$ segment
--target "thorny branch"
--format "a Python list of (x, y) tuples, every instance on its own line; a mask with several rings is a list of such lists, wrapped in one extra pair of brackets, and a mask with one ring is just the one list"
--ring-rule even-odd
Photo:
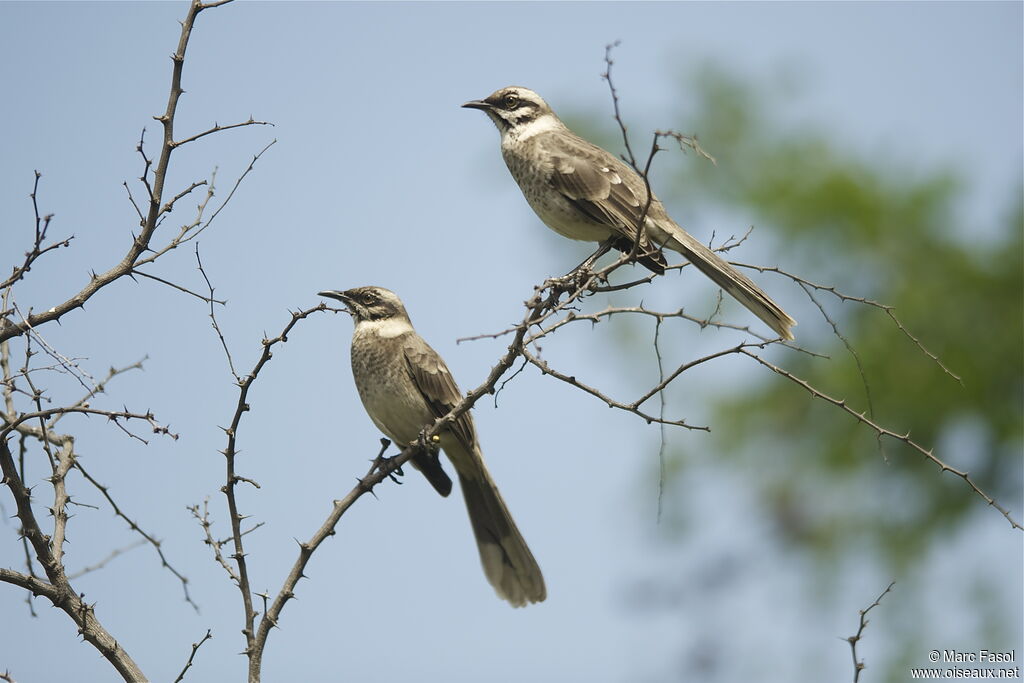
[(740, 352), (753, 359), (765, 367), (801, 387), (815, 398), (823, 400), (837, 407), (868, 427), (881, 437), (887, 437), (904, 443), (940, 468), (941, 472), (949, 472), (959, 477), (979, 496), (989, 505), (998, 510), (1015, 529), (1024, 530), (1020, 523), (1016, 521), (1008, 510), (983, 491), (970, 476), (968, 472), (962, 471), (948, 465), (937, 457), (933, 452), (911, 439), (909, 432), (902, 434), (882, 426), (868, 417), (865, 412), (859, 412), (850, 406), (845, 399), (835, 398), (821, 391), (805, 380), (770, 362), (754, 353), (745, 349)]
[(174, 683), (178, 683), (184, 679), (188, 669), (192, 667), (194, 659), (198, 651), (206, 641), (212, 638), (212, 632), (208, 629), (202, 639), (198, 642), (193, 644), (190, 655), (184, 667), (175, 680)]
[[(249, 659), (251, 681), (258, 681), (260, 661), (262, 654), (262, 645), (257, 646), (255, 627), (256, 612), (253, 603), (248, 568), (244, 546), (242, 524), (244, 517), (239, 511), (235, 492), (238, 483), (245, 482), (259, 488), (257, 483), (238, 474), (236, 464), (237, 454), (237, 434), (243, 415), (251, 409), (247, 401), (248, 392), (264, 367), (271, 359), (273, 346), (287, 342), (288, 335), (295, 325), (313, 313), (326, 310), (326, 306), (322, 304), (312, 308), (293, 313), (288, 323), (277, 337), (262, 340), (262, 352), (251, 372), (238, 380), (239, 396), (229, 428), (222, 428), (228, 437), (227, 446), (222, 452), (225, 458), (226, 474), (226, 483), (222, 490), (227, 500), (231, 530), (231, 538), (234, 552), (230, 556), (238, 568), (236, 573), (220, 559), (221, 564), (227, 569), (238, 587), (243, 600), (245, 624), (243, 630), (247, 644), (245, 651)], [(219, 555), (219, 546), (212, 544), (208, 524), (204, 524), (207, 534), (208, 541), (214, 550)], [(225, 352), (230, 360), (230, 355), (225, 344)]]
[(202, 512), (200, 512), (198, 505), (189, 506), (187, 509), (199, 523), (204, 532), (204, 543), (212, 549), (216, 561), (227, 573), (230, 579), (237, 584), (240, 584), (240, 579), (238, 575), (224, 557), (222, 550), (225, 541), (215, 539), (212, 533), (212, 523), (209, 518), (208, 505), (208, 499), (203, 504)]
[[(11, 275), (0, 284), (0, 290), (6, 290), (25, 277), (35, 261), (48, 252), (64, 247), (69, 247), (73, 236), (43, 246), (48, 228), (54, 214), (40, 215), (38, 203), (38, 194), (39, 182), (42, 176), (39, 171), (35, 171), (35, 179), (31, 196), (35, 218), (35, 233), (32, 246), (29, 251), (25, 253), (25, 259), (22, 264), (14, 267)], [(4, 306), (0, 311), (0, 317), (5, 316), (9, 313)]]
[(34, 551), (36, 559), (45, 572), (47, 581), (7, 569), (0, 569), (0, 580), (22, 587), (34, 594), (43, 596), (50, 600), (54, 606), (62, 610), (76, 623), (83, 638), (99, 651), (126, 681), (146, 680), (144, 675), (129, 655), (107, 631), (97, 619), (92, 605), (85, 603), (79, 592), (73, 588), (58, 557), (54, 553), (50, 537), (43, 533), (31, 505), (31, 490), (25, 486), (15, 466), (6, 438), (0, 438), (0, 468), (3, 474), (3, 482), (11, 492), (17, 506), (17, 514), (22, 526), (22, 533), (29, 541)]
[(865, 667), (865, 663), (857, 658), (857, 643), (861, 640), (863, 632), (868, 624), (867, 615), (871, 610), (878, 606), (885, 595), (889, 593), (895, 584), (895, 582), (891, 582), (883, 592), (876, 598), (874, 602), (865, 609), (859, 611), (859, 627), (855, 635), (851, 636), (846, 639), (851, 648), (851, 652), (854, 664), (854, 683), (858, 683), (861, 673)]
[[(578, 312), (583, 300), (594, 293), (624, 290), (653, 281), (654, 274), (623, 284), (609, 282), (613, 272), (636, 259), (638, 253), (624, 253), (606, 266), (594, 268), (597, 259), (609, 250), (603, 243), (591, 258), (563, 277), (545, 280), (524, 304), (526, 313), (519, 323), (499, 333), (475, 338), (512, 336), (509, 346), (480, 386), (468, 393), (451, 411), (423, 430), (421, 444), (431, 443), (454, 419), (471, 408), (485, 394), (495, 394), (499, 383), (520, 359), (616, 408), (632, 412), (648, 422), (697, 429), (681, 419), (666, 419), (664, 401), (657, 416), (639, 410), (642, 405), (656, 395), (664, 399), (664, 390), (687, 370), (728, 355), (745, 355), (849, 413), (881, 435), (899, 439), (919, 450), (941, 468), (958, 474), (991, 505), (1003, 510), (965, 475), (952, 469), (904, 435), (889, 431), (837, 399), (833, 399), (754, 352), (778, 344), (792, 351), (819, 355), (795, 345), (755, 334), (749, 328), (712, 319), (692, 316), (681, 310), (661, 313), (641, 306), (613, 308), (589, 315)], [(556, 369), (530, 348), (565, 325), (586, 320), (594, 323), (620, 313), (655, 317), (658, 331), (665, 319), (678, 318), (706, 327), (728, 328), (746, 333), (758, 341), (746, 341), (679, 365), (666, 373), (659, 353), (660, 382), (631, 403), (622, 403)], [(298, 556), (276, 596), (252, 592), (243, 537), (253, 529), (243, 530), (236, 497), (237, 483), (246, 482), (258, 487), (257, 483), (238, 474), (238, 442), (242, 416), (250, 410), (247, 394), (272, 355), (271, 347), (286, 342), (297, 323), (316, 312), (329, 309), (323, 305), (293, 313), (279, 336), (263, 340), (263, 351), (250, 373), (239, 376), (211, 306), (210, 316), (240, 391), (230, 426), (224, 429), (228, 440), (224, 451), (227, 481), (221, 491), (226, 495), (232, 536), (226, 541), (215, 540), (206, 508), (189, 508), (202, 527), (216, 559), (240, 590), (244, 608), (244, 629), (250, 681), (259, 681), (265, 644), (288, 602), (295, 597), (295, 590), (314, 552), (331, 536), (346, 511), (361, 497), (400, 469), (417, 451), (419, 444), (407, 447), (397, 456), (385, 458), (386, 444), (373, 460), (370, 468), (345, 497), (335, 501), (326, 519), (308, 541), (299, 543)], [(609, 68), (605, 75), (612, 93), (616, 118), (622, 131), (630, 164), (644, 177), (648, 208), (653, 198), (647, 176), (660, 138), (667, 137), (713, 161), (694, 138), (669, 131), (657, 131), (648, 157), (642, 169), (633, 155), (619, 111), (617, 94), (610, 78), (610, 45), (605, 57)], [(840, 293), (834, 288), (825, 288), (777, 269), (746, 266), (778, 272), (814, 289), (825, 289), (844, 300), (853, 300), (882, 308), (929, 357), (938, 362), (897, 320), (891, 307)], [(263, 615), (260, 619), (252, 599), (255, 594), (263, 600)], [(728, 251), (747, 237), (727, 241), (718, 251)], [(220, 548), (230, 542), (234, 552), (226, 557)], [(210, 294), (207, 300), (213, 300), (213, 287), (203, 270)], [(642, 238), (642, 225), (637, 226), (638, 237)], [(687, 264), (677, 264), (668, 269), (679, 269)], [(1014, 526), (1020, 527), (1002, 510)]]
[(200, 607), (192, 600), (188, 586), (189, 580), (169, 562), (162, 548), (162, 542), (144, 530), (121, 509), (109, 492), (109, 488), (98, 481), (83, 468), (80, 461), (76, 461), (74, 465), (75, 469), (100, 492), (116, 515), (126, 522), (131, 530), (142, 537), (142, 543), (147, 543), (153, 547), (158, 555), (162, 566), (177, 578), (181, 584), (185, 600), (198, 613)]
[[(0, 342), (24, 334), (29, 330), (59, 319), (72, 310), (83, 307), (86, 302), (105, 286), (131, 273), (135, 267), (151, 261), (183, 241), (181, 234), (169, 246), (146, 258), (142, 258), (147, 251), (162, 218), (172, 210), (176, 200), (201, 184), (197, 183), (164, 205), (163, 200), (168, 169), (173, 151), (182, 145), (216, 131), (212, 130), (178, 141), (174, 140), (174, 126), (179, 98), (184, 91), (181, 86), (181, 75), (191, 31), (197, 16), (202, 10), (221, 5), (226, 1), (204, 3), (194, 0), (182, 25), (178, 46), (172, 57), (173, 64), (170, 90), (165, 113), (154, 118), (162, 124), (163, 136), (159, 157), (154, 164), (146, 155), (140, 141), (139, 149), (144, 161), (143, 183), (147, 191), (146, 209), (135, 205), (141, 217), (141, 230), (119, 262), (101, 274), (93, 273), (89, 281), (75, 294), (63, 302), (37, 313), (32, 313), (20, 321), (11, 321), (6, 314), (0, 318)], [(262, 124), (263, 122), (250, 120), (245, 122), (219, 127), (223, 129)], [(15, 268), (14, 281), (24, 276), (24, 269), (20, 274)], [(39, 235), (43, 230), (37, 227), (37, 243), (42, 243)], [(50, 222), (45, 218), (43, 228)]]
[[(870, 389), (858, 354), (814, 295), (814, 290), (828, 292), (840, 300), (859, 303), (883, 310), (902, 333), (926, 356), (940, 367), (942, 371), (962, 385), (962, 380), (904, 326), (896, 315), (894, 307), (861, 297), (852, 296), (841, 292), (835, 287), (818, 284), (777, 267), (768, 267), (732, 262), (736, 266), (780, 274), (798, 284), (832, 328), (834, 334), (854, 357), (865, 389), (867, 404), (866, 414), (852, 409), (845, 401), (832, 398), (812, 386), (807, 382), (756, 355), (748, 348), (733, 349), (756, 360), (770, 369), (805, 388), (816, 398), (821, 398), (841, 408), (874, 431), (881, 445), (882, 437), (890, 437), (904, 442), (939, 467), (941, 472), (950, 472), (964, 480), (972, 490), (988, 504), (1001, 512), (1014, 528), (1022, 528), (1006, 509), (983, 491), (967, 473), (949, 466), (927, 449), (909, 438), (909, 433), (901, 434), (880, 426), (874, 419)], [(713, 158), (701, 148), (695, 136), (687, 136), (671, 131), (656, 131), (645, 166), (641, 168), (630, 146), (627, 127), (621, 117), (618, 94), (611, 77), (612, 64), (611, 53), (617, 42), (606, 46), (605, 53), (606, 70), (602, 77), (607, 81), (612, 99), (615, 119), (619, 126), (626, 151), (624, 159), (644, 179), (647, 195), (647, 204), (637, 230), (639, 235), (638, 244), (642, 236), (642, 223), (652, 199), (649, 177), (650, 164), (655, 154), (659, 151), (658, 140), (662, 137), (670, 137), (676, 140), (684, 152), (689, 149), (714, 162)], [(651, 392), (660, 393), (667, 384), (663, 379)], [(638, 249), (635, 244), (628, 258), (636, 258)], [(686, 369), (685, 364), (668, 378), (670, 382), (681, 370)], [(648, 276), (637, 283), (650, 281), (652, 277)], [(801, 350), (790, 344), (785, 344), (788, 348)], [(594, 393), (585, 387), (580, 387), (589, 393)]]
[[(36, 219), (30, 249), (0, 285), (0, 370), (2, 377), (3, 406), (0, 410), (0, 465), (3, 475), (2, 484), (12, 493), (26, 555), (26, 573), (0, 567), (0, 581), (24, 588), (29, 594), (46, 597), (77, 624), (80, 636), (98, 650), (126, 681), (148, 680), (133, 660), (99, 622), (93, 608), (70, 583), (75, 577), (99, 569), (125, 550), (115, 550), (98, 563), (68, 577), (64, 564), (64, 547), (67, 538), (69, 505), (91, 506), (73, 500), (68, 487), (68, 474), (74, 469), (101, 493), (116, 515), (155, 549), (165, 567), (181, 581), (186, 601), (196, 607), (188, 593), (187, 578), (172, 567), (165, 556), (160, 541), (140, 528), (98, 481), (83, 468), (76, 455), (73, 436), (56, 432), (56, 423), (71, 414), (106, 418), (134, 439), (147, 442), (130, 428), (132, 422), (145, 422), (153, 432), (178, 438), (149, 411), (106, 410), (90, 404), (115, 375), (142, 366), (140, 362), (119, 370), (111, 369), (107, 377), (98, 382), (73, 360), (60, 353), (41, 336), (40, 328), (83, 306), (103, 288), (121, 278), (142, 276), (206, 300), (191, 290), (140, 268), (204, 231), (231, 200), (243, 179), (270, 145), (255, 155), (225, 199), (206, 218), (205, 211), (213, 195), (213, 179), (194, 181), (172, 196), (166, 187), (173, 150), (226, 129), (268, 124), (254, 119), (213, 128), (175, 140), (175, 119), (182, 90), (182, 72), (187, 48), (196, 19), (202, 11), (225, 4), (231, 0), (192, 1), (182, 23), (177, 47), (172, 56), (170, 85), (165, 112), (154, 118), (161, 123), (163, 136), (155, 159), (146, 154), (144, 130), (137, 149), (142, 160), (141, 203), (126, 181), (124, 187), (139, 219), (139, 228), (121, 258), (102, 273), (93, 272), (82, 288), (61, 303), (46, 307), (19, 307), (13, 292), (39, 259), (54, 250), (70, 246), (73, 236), (50, 242), (47, 234), (54, 216), (40, 212), (38, 196), (41, 175), (37, 170), (31, 198)], [(52, 504), (45, 508), (54, 521), (51, 533), (45, 533), (36, 515), (32, 489), (26, 482), (26, 440), (37, 440), (50, 470), (47, 481), (52, 490)], [(195, 220), (185, 224), (163, 247), (154, 247), (157, 231), (178, 203), (204, 185), (208, 190), (197, 208)], [(63, 405), (33, 380), (42, 370), (71, 374), (86, 390), (77, 401)], [(18, 373), (11, 370), (11, 340), (22, 338), (26, 360)], [(51, 368), (32, 364), (38, 348), (57, 361)], [(199, 647), (210, 637), (209, 633), (194, 648), (179, 680), (191, 665)], [(17, 438), (17, 455), (9, 446)], [(29, 409), (18, 406), (27, 400)]]
[(112, 561), (121, 555), (126, 553), (145, 544), (147, 540), (143, 538), (135, 541), (127, 545), (120, 548), (116, 548), (110, 552), (103, 558), (93, 564), (85, 566), (77, 571), (68, 574), (68, 578), (72, 580), (93, 572), (98, 571), (103, 568)]
[(948, 368), (938, 357), (924, 346), (922, 342), (905, 327), (896, 315), (895, 307), (862, 297), (852, 296), (839, 291), (835, 286), (822, 285), (811, 281), (777, 267), (769, 267), (743, 263), (730, 262), (734, 265), (759, 271), (779, 274), (803, 286), (831, 294), (841, 301), (846, 302), (853, 302), (883, 310), (906, 338), (910, 340), (921, 352), (941, 368), (944, 373), (963, 386), (962, 379)]

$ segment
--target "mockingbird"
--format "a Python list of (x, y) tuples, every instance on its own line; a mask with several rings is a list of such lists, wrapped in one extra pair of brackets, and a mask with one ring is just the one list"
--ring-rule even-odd
[[(573, 239), (605, 243), (628, 253), (633, 247), (648, 198), (645, 181), (632, 169), (613, 155), (579, 137), (566, 127), (537, 93), (525, 88), (512, 86), (500, 89), (484, 99), (467, 102), (461, 106), (484, 111), (501, 132), (501, 149), (505, 162), (529, 204), (545, 224), (557, 233)], [(638, 261), (654, 272), (664, 272), (666, 262), (660, 248), (667, 247), (683, 255), (702, 272), (785, 339), (793, 339), (790, 328), (797, 323), (749, 279), (677, 225), (652, 192), (644, 221)]]
[[(403, 448), (418, 441), (423, 430), (445, 415), (461, 401), (462, 395), (444, 361), (414, 330), (403, 303), (393, 292), (383, 288), (369, 286), (342, 291), (321, 291), (318, 295), (342, 301), (354, 319), (355, 327), (351, 347), (351, 365), (355, 383), (364, 407), (374, 424), (395, 443)], [(545, 600), (546, 590), (541, 570), (517, 527), (483, 461), (473, 420), (469, 412), (464, 412), (440, 436), (440, 444), (456, 470), (486, 577), (500, 597), (517, 607)], [(450, 493), (452, 485), (435, 452), (419, 452), (411, 461), (443, 497)]]

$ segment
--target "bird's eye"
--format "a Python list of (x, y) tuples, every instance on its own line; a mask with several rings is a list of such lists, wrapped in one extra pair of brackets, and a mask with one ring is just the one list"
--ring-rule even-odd
[(510, 110), (516, 108), (519, 103), (519, 97), (514, 94), (509, 94), (505, 96), (504, 101), (505, 108)]

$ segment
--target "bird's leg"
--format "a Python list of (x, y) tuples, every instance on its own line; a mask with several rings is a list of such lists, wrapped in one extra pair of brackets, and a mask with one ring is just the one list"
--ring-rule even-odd
[(610, 237), (599, 244), (597, 250), (586, 259), (570, 271), (570, 275), (578, 273), (589, 273), (594, 263), (600, 258), (612, 249), (614, 242), (614, 238)]
[[(397, 478), (404, 476), (404, 471), (400, 465), (393, 470), (387, 473), (387, 476), (390, 480), (399, 485), (404, 483)], [(394, 456), (391, 458), (385, 459), (389, 462), (398, 456)]]
[(597, 250), (563, 276), (548, 279), (547, 284), (566, 291), (571, 291), (582, 288), (591, 274), (591, 269), (596, 261), (610, 251), (614, 244), (614, 240), (610, 238), (599, 244)]
[[(396, 456), (387, 457), (384, 455), (391, 444), (390, 440), (382, 437), (380, 440), (382, 448), (374, 460), (376, 470), (385, 470), (391, 462)], [(396, 478), (405, 475), (400, 465), (387, 473), (387, 477), (397, 484), (401, 485), (403, 483)]]

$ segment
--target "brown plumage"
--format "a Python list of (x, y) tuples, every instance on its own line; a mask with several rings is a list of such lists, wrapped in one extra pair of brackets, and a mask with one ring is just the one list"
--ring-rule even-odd
[(797, 323), (749, 278), (738, 271), (676, 224), (652, 192), (645, 216), (648, 193), (642, 177), (615, 156), (578, 136), (562, 123), (543, 99), (530, 89), (513, 86), (498, 90), (483, 100), (468, 102), (462, 106), (484, 110), (500, 131), (503, 158), (531, 207), (548, 227), (571, 239), (600, 242), (611, 239), (613, 246), (624, 251), (630, 251), (638, 238), (638, 228), (643, 217), (643, 234), (639, 250), (639, 262), (655, 272), (664, 272), (666, 262), (659, 250), (666, 247), (683, 255), (703, 273), (785, 339), (794, 339), (790, 329)]
[[(325, 291), (319, 295), (343, 301), (353, 316), (355, 324), (351, 350), (352, 372), (359, 395), (368, 414), (378, 428), (400, 447), (415, 443), (423, 429), (451, 411), (462, 400), (462, 395), (442, 358), (414, 331), (403, 304), (393, 292), (379, 287), (362, 287), (341, 292)], [(440, 434), (440, 444), (457, 472), (485, 575), (499, 596), (516, 607), (545, 600), (546, 590), (541, 570), (514, 521), (483, 460), (472, 416), (467, 410)], [(442, 469), (436, 453), (418, 455), (412, 461), (443, 496), (451, 491), (451, 482)]]

